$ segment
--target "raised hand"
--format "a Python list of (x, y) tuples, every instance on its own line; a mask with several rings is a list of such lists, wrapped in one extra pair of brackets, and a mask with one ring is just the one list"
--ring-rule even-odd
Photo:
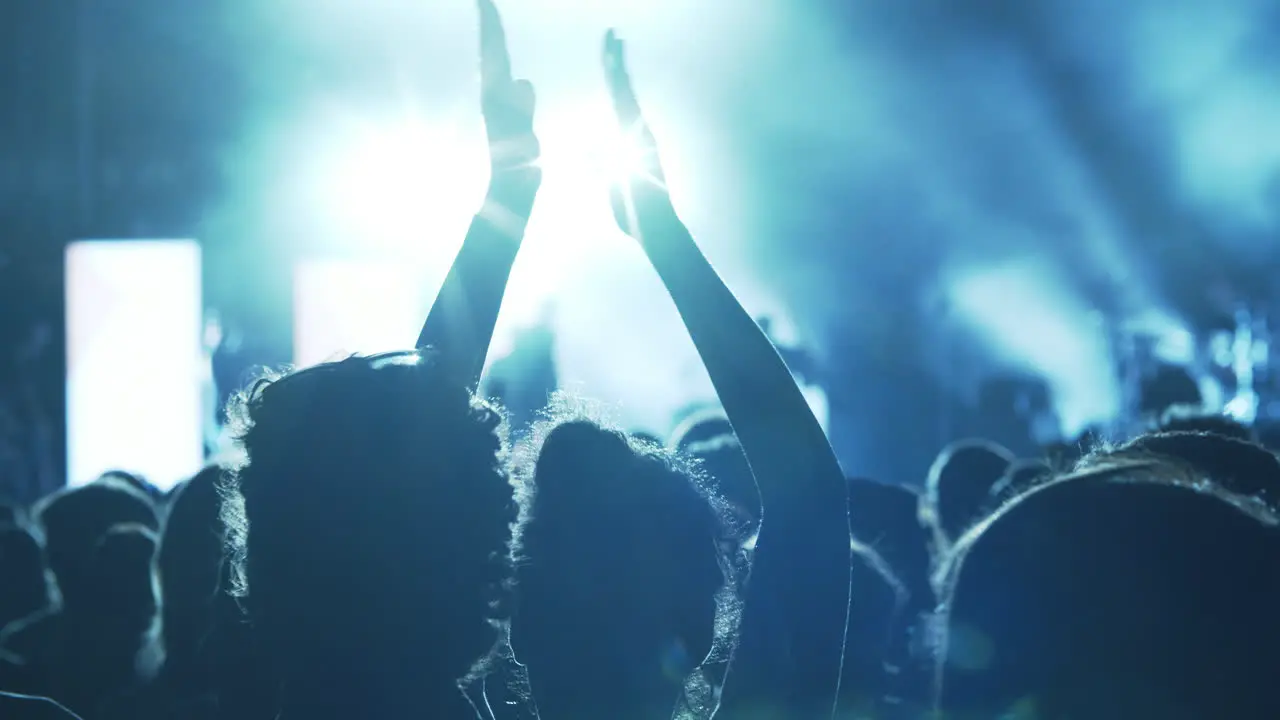
[(654, 137), (642, 113), (626, 64), (624, 43), (611, 28), (604, 37), (602, 60), (606, 79), (616, 116), (626, 141), (640, 149), (643, 160), (641, 171), (617, 180), (611, 190), (611, 197), (615, 218), (622, 230), (638, 240), (643, 240), (646, 225), (652, 228), (658, 223), (667, 224), (678, 220), (666, 189), (665, 174), (662, 167)]
[(417, 348), (432, 347), (440, 368), (474, 389), (480, 378), (510, 273), (523, 239), (543, 174), (538, 164), (540, 147), (533, 128), (535, 96), (531, 82), (514, 79), (504, 31), (494, 0), (477, 0), (480, 22), (482, 109), (489, 145), (491, 177), (484, 204), (476, 216), (431, 309), (417, 340)]
[[(620, 227), (637, 239), (668, 290), (701, 357), (757, 481), (764, 512), (745, 602), (743, 642), (749, 645), (753, 635), (766, 642), (772, 626), (760, 621), (759, 608), (768, 606), (786, 622), (792, 655), (753, 658), (759, 665), (740, 677), (777, 677), (783, 697), (816, 688), (829, 689), (833, 715), (840, 682), (847, 619), (852, 549), (848, 519), (847, 484), (833, 451), (791, 373), (765, 334), (739, 303), (707, 261), (672, 206), (652, 135), (644, 119), (625, 65), (623, 44), (612, 31), (605, 35), (603, 61), (613, 105), (622, 128), (644, 151), (647, 171), (621, 181), (614, 189), (614, 208)], [(724, 697), (726, 710), (737, 718), (760, 688), (737, 686), (731, 671)]]
[(481, 97), (482, 111), (488, 138), (491, 168), (490, 197), (518, 216), (527, 218), (542, 179), (542, 172), (539, 166), (540, 145), (533, 128), (536, 97), (533, 85), (527, 80), (514, 78), (505, 33), (499, 13), (492, 0), (477, 0), (479, 14), (482, 92)]

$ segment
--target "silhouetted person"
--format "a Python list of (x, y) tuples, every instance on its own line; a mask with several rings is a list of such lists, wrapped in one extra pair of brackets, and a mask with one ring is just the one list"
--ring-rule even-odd
[(1212, 480), (1218, 485), (1233, 492), (1260, 497), (1273, 504), (1280, 502), (1280, 462), (1274, 454), (1253, 442), (1213, 432), (1158, 432), (1140, 436), (1126, 443), (1095, 454), (1082, 460), (1082, 466), (1088, 466), (1099, 457), (1123, 457), (1140, 459), (1153, 455), (1162, 457), (1166, 461), (1178, 462)]
[(696, 474), (673, 453), (569, 412), (535, 429), (530, 446), (520, 452), (533, 465), (523, 471), (536, 485), (530, 517), (521, 534), (522, 557), (517, 566), (518, 611), (513, 621), (512, 640), (517, 659), (527, 666), (540, 712), (546, 717), (649, 718), (671, 714), (687, 678), (713, 652), (718, 606), (723, 620), (736, 626), (736, 610), (725, 570), (733, 564), (722, 545), (734, 541), (720, 521), (727, 511)]
[(270, 654), (284, 718), (402, 717), (409, 714), (464, 718), (470, 710), (457, 685), (499, 640), (492, 604), (508, 574), (507, 546), (517, 513), (512, 487), (498, 465), (506, 446), (500, 415), (465, 389), (447, 380), (419, 353), (400, 353), (325, 364), (254, 386), (233, 415), (248, 462), (233, 477), (234, 496), (223, 506), (234, 549), (243, 557), (244, 600), (256, 634)]
[(1141, 380), (1139, 410), (1143, 415), (1158, 418), (1168, 408), (1176, 406), (1199, 406), (1203, 404), (1204, 399), (1197, 382), (1188, 369), (1180, 366), (1162, 363), (1152, 372)]
[(944, 546), (955, 540), (974, 522), (991, 509), (990, 491), (1004, 475), (1015, 458), (1008, 450), (994, 443), (982, 440), (963, 440), (951, 444), (940, 453), (930, 470), (927, 478), (925, 492), (921, 499), (920, 514), (921, 521), (934, 530), (940, 543)]
[[(605, 36), (603, 58), (606, 81), (620, 128), (640, 146), (644, 170), (614, 180), (611, 197), (616, 222), (639, 244), (668, 291), (702, 361), (747, 458), (761, 498), (762, 517), (752, 553), (741, 634), (744, 647), (757, 642), (768, 643), (781, 622), (788, 653), (764, 660), (775, 663), (767, 671), (744, 676), (771, 678), (767, 694), (788, 710), (819, 706), (834, 712), (838, 701), (845, 633), (849, 625), (850, 571), (857, 543), (850, 539), (846, 481), (823, 430), (777, 350), (708, 263), (672, 203), (653, 133), (646, 123), (626, 65), (623, 42), (610, 30)], [(742, 701), (762, 688), (746, 686), (731, 672), (725, 688), (726, 713), (738, 717)]]
[(928, 548), (929, 536), (917, 519), (919, 496), (912, 489), (898, 485), (891, 485), (863, 478), (851, 478), (849, 482), (849, 504), (850, 520), (854, 535), (880, 555), (908, 587), (913, 596), (927, 605), (929, 560)]
[(213, 602), (219, 588), (219, 573), (224, 552), (218, 488), (220, 469), (210, 466), (181, 485), (170, 502), (157, 559), (164, 599), (164, 628), (169, 668), (194, 658), (212, 629)]
[[(918, 494), (908, 487), (855, 478), (849, 481), (849, 514), (854, 537), (858, 538), (887, 565), (886, 580), (895, 594), (894, 604), (886, 609), (883, 589), (855, 592), (853, 615), (865, 617), (866, 628), (860, 634), (850, 633), (846, 654), (846, 690), (868, 685), (873, 691), (871, 708), (879, 708), (883, 712), (901, 712), (889, 707), (901, 702), (918, 708), (925, 699), (923, 689), (929, 665), (914, 654), (922, 619), (935, 608), (936, 599), (930, 583), (930, 535), (917, 518)], [(867, 605), (878, 597), (880, 605), (867, 612)], [(867, 583), (869, 589), (883, 586)]]
[[(842, 711), (859, 711), (873, 715), (896, 706), (913, 691), (912, 684), (921, 674), (920, 668), (911, 659), (911, 632), (919, 615), (928, 607), (931, 596), (912, 589), (883, 557), (873, 549), (852, 542), (853, 560), (850, 583), (852, 599), (850, 606), (839, 706)], [(809, 700), (815, 712), (823, 706)]]
[[(153, 628), (156, 610), (148, 558), (142, 568), (118, 551), (125, 547), (145, 553), (146, 539), (113, 537), (113, 529), (137, 528), (138, 532), (154, 532), (159, 523), (150, 498), (120, 478), (106, 477), (80, 487), (62, 490), (38, 502), (32, 512), (36, 533), (44, 538), (44, 563), (55, 580), (57, 601), (44, 611), (8, 626), (0, 636), (0, 652), (19, 659), (0, 670), (0, 688), (51, 697), (92, 719), (110, 701), (146, 682), (156, 663)], [(81, 643), (90, 644), (87, 653)]]
[(506, 646), (504, 591), (510, 581), (510, 534), (521, 511), (503, 466), (507, 435), (500, 412), (475, 396), (506, 286), (540, 184), (539, 143), (533, 131), (535, 96), (532, 84), (514, 77), (498, 12), (490, 0), (479, 0), (481, 105), (489, 147), (490, 187), (418, 336), (417, 351), (333, 362), (256, 385), (239, 404), (234, 421), (247, 462), (230, 477), (223, 514), (253, 632), (279, 688), (279, 707), (282, 718), (467, 718), (475, 712), (459, 686), (486, 674), (490, 659)]
[[(1272, 689), (1274, 668), (1280, 665), (1280, 620), (1274, 610), (1280, 598), (1278, 519), (1271, 508), (1216, 486), (1201, 473), (1186, 474), (1186, 466), (1149, 457), (1145, 466), (1124, 458), (1095, 456), (1081, 474), (1043, 484), (1017, 498), (961, 538), (944, 569), (951, 591), (940, 606), (951, 610), (944, 623), (951, 633), (941, 674), (943, 710), (997, 716), (1019, 702), (1034, 705), (1039, 717), (1115, 719), (1142, 717), (1194, 720), (1224, 717), (1262, 719), (1280, 716), (1280, 700)], [(956, 637), (966, 627), (969, 638)]]
[(26, 524), (0, 524), (0, 602), (0, 631), (11, 623), (48, 608), (51, 602), (51, 583), (44, 564), (42, 547), (38, 538)]
[(686, 419), (675, 431), (669, 444), (675, 450), (698, 459), (704, 472), (711, 477), (721, 496), (729, 502), (740, 521), (748, 524), (751, 534), (757, 531), (761, 515), (760, 494), (740, 443), (723, 411), (716, 410), (696, 414)]
[(106, 479), (114, 479), (122, 481), (130, 485), (144, 494), (154, 503), (162, 502), (165, 494), (153, 484), (141, 476), (134, 473), (118, 470), (104, 472), (101, 478)]
[(273, 718), (277, 689), (267, 670), (251, 626), (246, 620), (238, 598), (231, 595), (234, 582), (232, 563), (226, 562), (224, 527), (220, 517), (222, 468), (210, 466), (168, 492), (166, 521), (156, 561), (162, 587), (166, 661), (146, 700), (148, 715), (155, 720), (204, 720), (214, 718), (253, 720)]
[(21, 658), (23, 677), (9, 689), (52, 698), (88, 719), (134, 717), (137, 694), (154, 676), (164, 658), (159, 636), (158, 593), (152, 567), (157, 538), (151, 529), (137, 522), (114, 525), (100, 537), (82, 573), (60, 575), (61, 604), (53, 609), (9, 626), (0, 636), (0, 651)]

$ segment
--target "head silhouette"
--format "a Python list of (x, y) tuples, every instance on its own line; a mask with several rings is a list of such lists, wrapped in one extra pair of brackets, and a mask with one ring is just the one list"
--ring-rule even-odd
[[(1084, 473), (1049, 481), (1015, 498), (960, 539), (942, 574), (948, 591), (939, 607), (949, 607), (941, 670), (943, 710), (1000, 714), (1021, 699), (1032, 699), (1043, 717), (1126, 718), (1276, 717), (1280, 707), (1267, 676), (1280, 660), (1280, 623), (1273, 609), (1280, 600), (1280, 577), (1272, 570), (1279, 559), (1275, 513), (1262, 502), (1226, 490), (1180, 464), (1095, 456)], [(962, 662), (978, 643), (986, 659), (979, 667)]]
[(1247, 442), (1255, 441), (1254, 430), (1231, 417), (1219, 414), (1207, 414), (1197, 408), (1174, 407), (1165, 412), (1159, 423), (1159, 432), (1189, 432), (1210, 433)]
[(3, 578), (4, 590), (0, 592), (0, 629), (15, 621), (46, 608), (50, 602), (50, 581), (47, 576), (42, 555), (43, 551), (38, 537), (25, 523), (17, 524), (0, 524), (0, 578)]
[(679, 452), (698, 459), (704, 472), (712, 479), (724, 499), (729, 502), (737, 516), (752, 524), (758, 524), (761, 513), (761, 502), (755, 480), (745, 455), (729, 421), (722, 411), (715, 410), (693, 415), (684, 421), (677, 429), (669, 446)]
[(121, 470), (112, 470), (102, 474), (101, 479), (119, 480), (131, 486), (140, 491), (155, 503), (159, 503), (164, 500), (165, 494), (156, 486), (141, 476), (137, 474)]
[(166, 652), (165, 681), (197, 684), (209, 671), (199, 661), (214, 627), (217, 595), (219, 591), (224, 545), (220, 522), (219, 469), (210, 466), (179, 486), (170, 494), (169, 507), (156, 560), (164, 600), (163, 624)]
[(684, 419), (672, 434), (670, 446), (687, 453), (691, 447), (699, 443), (713, 440), (727, 436), (734, 436), (734, 430), (723, 410), (713, 409), (695, 413)]
[(159, 603), (159, 589), (153, 566), (158, 539), (154, 531), (145, 525), (138, 523), (115, 524), (99, 541), (92, 556), (90, 576), (95, 596), (95, 605), (100, 614), (110, 619), (110, 624), (128, 634), (147, 630), (155, 619)]
[(712, 653), (726, 584), (723, 507), (706, 488), (697, 474), (676, 455), (655, 445), (643, 444), (563, 404), (553, 410), (553, 419), (536, 426), (527, 445), (520, 450), (521, 476), (536, 486), (530, 517), (522, 532), (523, 557), (517, 565), (518, 611), (512, 625), (516, 656), (527, 665), (539, 707), (549, 717), (651, 717), (655, 712), (670, 712), (689, 675)]
[(150, 498), (129, 483), (116, 477), (106, 476), (86, 485), (58, 492), (37, 504), (34, 513), (45, 539), (45, 559), (56, 580), (64, 607), (74, 610), (82, 604), (97, 605), (100, 576), (96, 574), (95, 564), (102, 540), (114, 526), (135, 524), (155, 532), (160, 522)]
[(10, 689), (51, 697), (77, 712), (92, 717), (114, 717), (119, 703), (148, 683), (164, 659), (159, 641), (157, 584), (152, 571), (155, 546), (155, 532), (141, 523), (121, 523), (108, 528), (89, 551), (83, 574), (72, 583), (74, 602), (51, 606), (48, 611), (11, 624), (0, 637), (3, 652), (22, 659), (22, 672), (4, 680)]
[(1197, 473), (1212, 479), (1215, 484), (1236, 493), (1259, 496), (1271, 503), (1280, 502), (1280, 461), (1268, 450), (1250, 441), (1210, 432), (1158, 432), (1140, 436), (1121, 445), (1100, 450), (1080, 461), (1076, 467), (1083, 470), (1117, 458), (1142, 459), (1155, 456), (1164, 462), (1181, 465), (1185, 473)]
[(345, 359), (255, 384), (239, 401), (234, 416), (246, 462), (228, 477), (223, 513), (247, 611), (283, 685), (285, 715), (374, 716), (406, 712), (407, 704), (441, 714), (460, 697), (456, 685), (496, 643), (495, 600), (509, 575), (508, 545), (518, 513), (512, 487), (503, 471), (506, 432), (499, 413), (433, 369), (429, 357), (411, 352)]
[(850, 523), (853, 536), (885, 562), (906, 596), (899, 600), (904, 605), (899, 611), (904, 622), (932, 608), (933, 596), (928, 579), (930, 565), (929, 536), (917, 519), (918, 494), (905, 486), (890, 485), (863, 478), (852, 478), (848, 482)]
[(1201, 406), (1204, 399), (1198, 384), (1188, 368), (1176, 365), (1162, 363), (1158, 365), (1154, 371), (1141, 380), (1140, 410), (1149, 416), (1157, 417), (1168, 408), (1178, 406)]
[(990, 492), (1015, 459), (1009, 451), (994, 443), (982, 440), (962, 440), (950, 445), (940, 453), (929, 472), (920, 509), (921, 520), (940, 534), (941, 539), (953, 540), (990, 509)]

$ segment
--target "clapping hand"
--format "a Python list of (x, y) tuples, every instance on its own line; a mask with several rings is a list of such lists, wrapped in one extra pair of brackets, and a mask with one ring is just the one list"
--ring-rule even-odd
[(638, 240), (643, 240), (644, 228), (672, 221), (678, 222), (667, 191), (665, 177), (658, 154), (655, 140), (642, 114), (626, 65), (624, 43), (612, 29), (605, 34), (602, 59), (607, 82), (615, 113), (626, 141), (638, 146), (642, 159), (642, 166), (639, 171), (617, 180), (610, 191), (616, 221), (622, 230)]
[(540, 145), (533, 128), (536, 99), (533, 85), (527, 80), (513, 78), (511, 62), (501, 18), (492, 0), (477, 0), (480, 17), (480, 48), (481, 52), (482, 110), (488, 141), (491, 167), (490, 198), (502, 204), (506, 211), (527, 219), (541, 183), (542, 172), (539, 166)]

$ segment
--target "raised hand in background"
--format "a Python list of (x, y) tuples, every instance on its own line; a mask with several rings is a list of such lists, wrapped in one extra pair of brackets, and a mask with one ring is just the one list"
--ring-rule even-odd
[(615, 219), (622, 230), (642, 242), (646, 224), (654, 232), (660, 231), (656, 224), (679, 223), (667, 192), (665, 175), (657, 149), (656, 141), (643, 115), (626, 66), (624, 43), (611, 28), (605, 35), (602, 58), (607, 83), (615, 113), (626, 141), (639, 150), (642, 163), (638, 171), (616, 182), (611, 189), (611, 197)]
[[(762, 521), (746, 596), (741, 647), (768, 647), (761, 634), (787, 638), (783, 651), (736, 658), (723, 699), (732, 717), (746, 711), (734, 706), (734, 698), (761, 691), (786, 704), (793, 699), (829, 698), (834, 708), (841, 677), (853, 551), (849, 528), (846, 481), (833, 451), (786, 364), (751, 315), (744, 310), (697, 247), (671, 203), (652, 133), (646, 125), (626, 66), (622, 42), (612, 30), (604, 38), (603, 66), (620, 127), (643, 147), (647, 171), (619, 181), (612, 191), (619, 226), (638, 240), (670, 294), (697, 349), (756, 478), (762, 505)], [(769, 627), (775, 620), (786, 626), (776, 633)], [(756, 666), (742, 673), (745, 659)]]
[(541, 183), (540, 146), (533, 127), (536, 99), (531, 82), (514, 78), (504, 30), (498, 11), (492, 0), (478, 0), (480, 39), (481, 107), (489, 145), (491, 176), (483, 207), (476, 216), (418, 337), (417, 348), (431, 347), (441, 368), (474, 388), (480, 378), (509, 276), (521, 243)]

